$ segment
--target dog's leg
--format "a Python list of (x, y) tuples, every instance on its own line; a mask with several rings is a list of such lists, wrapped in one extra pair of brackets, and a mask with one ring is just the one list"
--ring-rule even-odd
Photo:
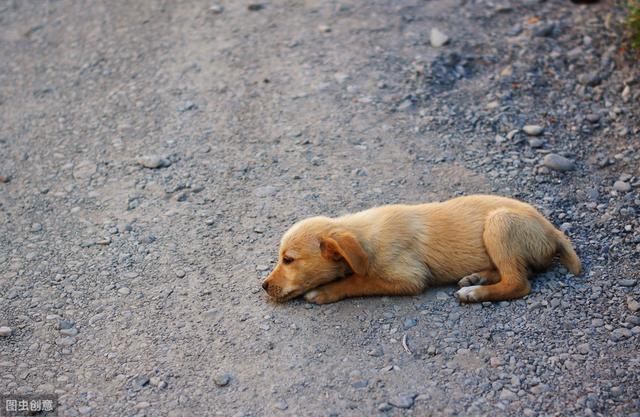
[(462, 302), (500, 301), (523, 297), (529, 293), (531, 288), (528, 278), (528, 265), (545, 264), (552, 258), (555, 249), (548, 236), (544, 225), (535, 216), (519, 213), (506, 209), (499, 209), (489, 215), (485, 224), (483, 239), (487, 253), (498, 270), (500, 278), (498, 282), (488, 285), (475, 285), (462, 287), (456, 294), (457, 298)]
[(468, 275), (462, 278), (458, 283), (458, 287), (466, 287), (474, 285), (481, 285), (492, 284), (496, 283), (500, 281), (500, 276), (498, 270), (492, 269), (494, 270), (488, 270), (482, 271)]
[(424, 288), (418, 285), (405, 282), (391, 282), (373, 277), (367, 277), (355, 274), (346, 278), (326, 284), (306, 293), (304, 297), (307, 301), (319, 304), (325, 304), (335, 302), (350, 297), (377, 295), (415, 295), (420, 293)]

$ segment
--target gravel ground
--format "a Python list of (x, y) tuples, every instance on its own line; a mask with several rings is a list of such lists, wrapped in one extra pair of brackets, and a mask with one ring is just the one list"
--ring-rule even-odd
[[(576, 6), (568, 1), (395, 0), (229, 2), (140, 0), (135, 1), (2, 1), (0, 8), (0, 394), (55, 392), (60, 395), (60, 416), (359, 416), (382, 415), (638, 416), (640, 412), (640, 165), (640, 70), (624, 47), (620, 31), (622, 4), (606, 0), (591, 6)], [(532, 295), (510, 302), (459, 306), (450, 287), (434, 288), (417, 297), (353, 299), (321, 307), (300, 300), (280, 305), (268, 301), (259, 284), (274, 265), (280, 236), (296, 220), (316, 214), (334, 215), (391, 202), (425, 202), (478, 192), (510, 195), (534, 204), (571, 237), (585, 265), (585, 274), (575, 278), (558, 266), (534, 279)]]

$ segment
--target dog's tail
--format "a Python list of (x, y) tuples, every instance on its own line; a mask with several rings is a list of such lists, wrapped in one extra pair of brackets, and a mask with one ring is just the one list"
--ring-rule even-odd
[(557, 234), (557, 244), (559, 257), (562, 264), (566, 266), (573, 275), (578, 275), (582, 272), (582, 267), (581, 262), (574, 249), (570, 241), (566, 235), (560, 231), (556, 230)]

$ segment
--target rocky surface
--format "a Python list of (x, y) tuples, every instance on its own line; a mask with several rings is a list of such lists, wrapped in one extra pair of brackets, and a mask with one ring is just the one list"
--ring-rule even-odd
[[(640, 409), (640, 276), (640, 152), (640, 73), (623, 46), (619, 25), (623, 7), (610, 1), (579, 7), (567, 1), (525, 2), (454, 1), (230, 2), (141, 0), (134, 2), (3, 2), (0, 6), (0, 337), (0, 393), (56, 392), (60, 397), (60, 416), (236, 416), (489, 415), (536, 416), (568, 415), (637, 416)], [(585, 274), (575, 278), (558, 266), (534, 278), (532, 295), (516, 301), (458, 306), (452, 288), (434, 288), (417, 297), (356, 299), (318, 307), (298, 300), (281, 306), (267, 300), (259, 284), (274, 264), (280, 235), (296, 220), (315, 214), (335, 215), (384, 203), (433, 201), (476, 192), (509, 195), (533, 203), (572, 239), (584, 262)], [(571, 170), (548, 167), (550, 154), (571, 161)], [(432, 28), (446, 36), (448, 42), (433, 48)]]

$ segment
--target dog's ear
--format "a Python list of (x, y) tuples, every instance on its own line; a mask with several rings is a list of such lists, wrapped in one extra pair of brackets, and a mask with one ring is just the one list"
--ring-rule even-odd
[(364, 250), (354, 235), (348, 232), (338, 232), (320, 239), (320, 247), (322, 256), (327, 259), (335, 261), (344, 260), (349, 266), (353, 272), (360, 275), (364, 275), (368, 268), (368, 257)]

